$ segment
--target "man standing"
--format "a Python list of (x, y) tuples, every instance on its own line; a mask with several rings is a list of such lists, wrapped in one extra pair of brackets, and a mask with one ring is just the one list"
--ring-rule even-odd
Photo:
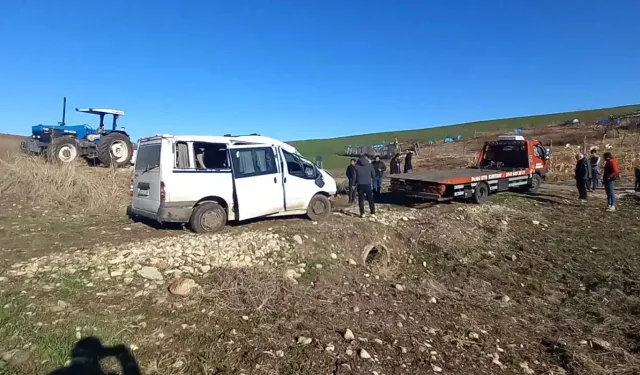
[(373, 166), (375, 170), (375, 178), (373, 184), (374, 195), (375, 194), (379, 196), (381, 192), (382, 183), (383, 175), (384, 171), (386, 171), (386, 165), (381, 159), (379, 155), (375, 155), (375, 161), (373, 162)]
[(400, 174), (401, 172), (401, 168), (400, 153), (396, 153), (392, 159), (391, 158), (390, 169), (390, 174)]
[(587, 198), (587, 186), (589, 174), (588, 165), (583, 154), (579, 154), (575, 156), (577, 161), (575, 169), (575, 176), (576, 184), (579, 194), (579, 198), (583, 203)]
[(357, 162), (355, 167), (356, 169), (356, 180), (358, 192), (358, 196), (360, 215), (362, 218), (364, 215), (364, 208), (365, 196), (369, 204), (370, 214), (375, 215), (375, 208), (372, 189), (372, 183), (376, 175), (375, 169), (365, 155), (362, 155)]
[(412, 173), (412, 153), (411, 151), (407, 151), (405, 159), (404, 172), (405, 173)]
[(350, 164), (347, 168), (346, 172), (346, 176), (348, 179), (348, 187), (349, 203), (355, 202), (356, 192), (356, 159), (350, 159)]
[(614, 182), (618, 178), (619, 172), (618, 165), (617, 161), (610, 152), (605, 152), (603, 156), (605, 160), (605, 163), (603, 177), (603, 183), (607, 195), (608, 203), (608, 211), (615, 211), (615, 205)]
[(599, 168), (600, 158), (597, 154), (597, 150), (595, 148), (591, 150), (591, 156), (588, 161), (589, 171), (589, 180), (588, 187), (591, 191), (595, 191), (598, 186), (599, 172)]

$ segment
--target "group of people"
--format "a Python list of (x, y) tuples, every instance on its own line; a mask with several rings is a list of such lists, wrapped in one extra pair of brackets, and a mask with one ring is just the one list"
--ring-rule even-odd
[[(350, 164), (347, 168), (346, 173), (348, 180), (348, 188), (349, 202), (354, 203), (357, 195), (359, 205), (360, 217), (364, 216), (365, 210), (365, 202), (367, 200), (371, 215), (375, 215), (375, 208), (374, 195), (378, 197), (381, 193), (384, 173), (387, 170), (386, 165), (381, 159), (379, 155), (376, 155), (373, 162), (370, 160), (368, 155), (361, 155), (358, 160), (351, 159)], [(391, 160), (390, 170), (390, 174), (400, 174), (402, 169), (401, 154), (397, 153)], [(404, 173), (412, 173), (412, 152), (408, 151), (404, 159)]]
[[(591, 155), (588, 159), (582, 154), (576, 154), (575, 178), (580, 200), (583, 202), (587, 199), (587, 191), (594, 191), (598, 187), (599, 177), (600, 158), (597, 153), (597, 149), (591, 149)], [(607, 196), (608, 204), (608, 210), (615, 211), (615, 199), (614, 188), (615, 182), (619, 177), (619, 171), (617, 161), (610, 152), (606, 152), (602, 155), (605, 161), (602, 178), (602, 182)]]

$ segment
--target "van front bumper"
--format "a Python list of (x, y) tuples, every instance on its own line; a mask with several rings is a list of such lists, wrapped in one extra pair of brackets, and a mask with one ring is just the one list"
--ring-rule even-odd
[(137, 209), (131, 206), (127, 206), (127, 216), (138, 216), (148, 218), (163, 223), (185, 223), (189, 222), (193, 211), (193, 207), (196, 202), (176, 202), (168, 203), (162, 202), (159, 207), (157, 213), (155, 213), (143, 210)]

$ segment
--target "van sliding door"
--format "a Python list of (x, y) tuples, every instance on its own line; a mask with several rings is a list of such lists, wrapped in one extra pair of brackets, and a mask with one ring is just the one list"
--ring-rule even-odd
[(237, 205), (238, 219), (243, 220), (277, 213), (284, 210), (284, 196), (282, 184), (282, 176), (279, 170), (274, 147), (259, 145), (235, 145), (230, 147), (230, 154), (233, 172)]

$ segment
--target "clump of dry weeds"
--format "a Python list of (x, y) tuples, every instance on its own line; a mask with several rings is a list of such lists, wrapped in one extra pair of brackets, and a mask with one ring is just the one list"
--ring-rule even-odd
[(80, 212), (93, 213), (107, 213), (116, 211), (121, 212), (128, 202), (128, 188), (130, 184), (131, 175), (129, 171), (110, 168), (94, 168), (73, 164), (60, 165), (49, 163), (40, 158), (18, 155), (0, 162), (0, 198), (8, 202), (12, 201), (32, 204), (41, 207), (61, 208)]

